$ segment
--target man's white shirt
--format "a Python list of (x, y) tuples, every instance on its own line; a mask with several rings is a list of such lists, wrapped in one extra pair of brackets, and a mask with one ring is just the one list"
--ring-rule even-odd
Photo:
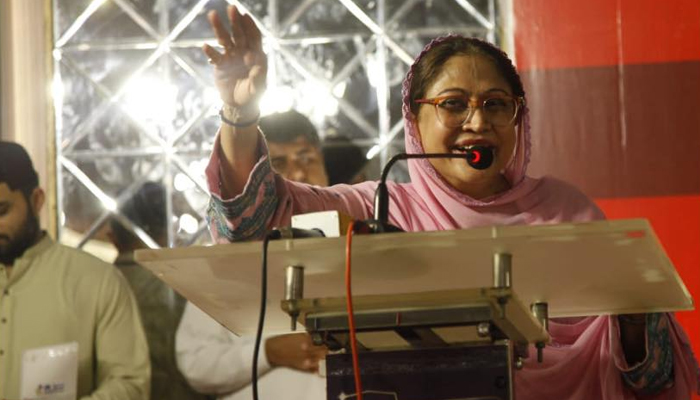
[[(216, 395), (218, 400), (248, 400), (252, 398), (252, 366), (255, 338), (251, 336), (238, 337), (188, 301), (176, 335), (176, 350), (178, 367), (193, 388), (202, 393)], [(258, 386), (260, 399), (319, 400), (326, 400), (326, 379), (316, 373), (307, 373), (281, 367), (272, 368), (265, 355), (263, 341), (258, 362), (259, 381)]]

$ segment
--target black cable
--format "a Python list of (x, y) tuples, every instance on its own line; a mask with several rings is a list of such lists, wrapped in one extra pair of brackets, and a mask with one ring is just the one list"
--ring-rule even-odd
[(402, 231), (401, 229), (388, 223), (389, 198), (388, 189), (386, 183), (389, 172), (394, 164), (398, 161), (412, 159), (453, 158), (464, 158), (470, 166), (478, 170), (482, 170), (491, 166), (493, 162), (493, 150), (486, 146), (478, 145), (468, 147), (465, 153), (400, 153), (392, 157), (383, 168), (375, 193), (373, 215), (373, 219), (370, 223), (372, 231), (376, 233)]
[(261, 279), (261, 287), (260, 310), (257, 330), (255, 340), (252, 370), (252, 391), (254, 400), (259, 400), (258, 389), (258, 361), (262, 339), (266, 309), (267, 285), (267, 269), (268, 247), (270, 240), (298, 238), (325, 237), (324, 232), (319, 229), (301, 229), (289, 227), (275, 228), (269, 231), (263, 240), (262, 258)]
[(267, 257), (269, 241), (280, 237), (280, 232), (276, 230), (273, 230), (265, 236), (263, 243), (261, 277), (261, 289), (260, 310), (254, 348), (252, 372), (252, 384), (253, 400), (259, 400), (258, 393), (258, 362), (259, 354), (262, 338), (266, 308), (267, 284)]

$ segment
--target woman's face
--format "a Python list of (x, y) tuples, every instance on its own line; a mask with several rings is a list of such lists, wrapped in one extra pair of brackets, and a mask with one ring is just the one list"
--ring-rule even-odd
[[(447, 127), (438, 117), (436, 106), (431, 104), (421, 104), (417, 115), (419, 132), (423, 148), (426, 153), (464, 153), (466, 145), (483, 145), (492, 148), (494, 155), (494, 162), (488, 169), (478, 170), (470, 167), (464, 159), (430, 159), (431, 164), (446, 181), (458, 190), (477, 199), (486, 197), (507, 190), (509, 185), (501, 173), (508, 163), (513, 153), (516, 141), (515, 122), (504, 125), (494, 125), (479, 106), (460, 127)], [(465, 96), (481, 105), (485, 97), (512, 96), (512, 91), (506, 80), (500, 74), (493, 61), (481, 55), (470, 56), (458, 55), (448, 59), (432, 84), (428, 86), (424, 97), (428, 99), (445, 96)]]

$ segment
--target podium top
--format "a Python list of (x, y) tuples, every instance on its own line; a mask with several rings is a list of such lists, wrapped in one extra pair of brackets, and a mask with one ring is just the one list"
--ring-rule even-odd
[[(526, 305), (536, 302), (548, 302), (550, 317), (561, 317), (645, 312), (662, 312), (694, 309), (692, 298), (646, 220), (616, 220), (585, 223), (530, 226), (505, 226), (446, 231), (357, 235), (353, 241), (353, 295), (416, 293), (492, 286), (492, 263), (494, 253), (512, 253), (512, 288)], [(201, 247), (137, 251), (136, 259), (181, 294), (238, 335), (254, 333), (259, 310), (261, 255), (261, 241)], [(344, 295), (345, 238), (286, 239), (270, 243), (268, 258), (268, 302), (266, 331), (287, 331), (290, 319), (279, 307), (284, 294), (285, 268), (290, 265), (305, 266), (304, 298), (340, 297)]]

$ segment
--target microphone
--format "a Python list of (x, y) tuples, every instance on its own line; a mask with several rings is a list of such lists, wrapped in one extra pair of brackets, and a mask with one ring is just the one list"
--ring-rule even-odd
[(494, 154), (492, 149), (488, 147), (480, 145), (473, 146), (468, 146), (466, 153), (467, 163), (475, 169), (479, 170), (483, 170), (488, 168), (492, 165), (494, 158)]
[(373, 219), (366, 222), (372, 233), (401, 232), (404, 230), (388, 223), (388, 206), (389, 202), (388, 189), (386, 185), (388, 174), (393, 164), (399, 160), (428, 158), (461, 158), (466, 159), (468, 165), (475, 169), (480, 170), (486, 169), (492, 165), (494, 158), (493, 150), (487, 146), (477, 145), (467, 147), (465, 154), (449, 153), (432, 153), (418, 154), (400, 153), (391, 158), (382, 171), (381, 177), (375, 193)]

